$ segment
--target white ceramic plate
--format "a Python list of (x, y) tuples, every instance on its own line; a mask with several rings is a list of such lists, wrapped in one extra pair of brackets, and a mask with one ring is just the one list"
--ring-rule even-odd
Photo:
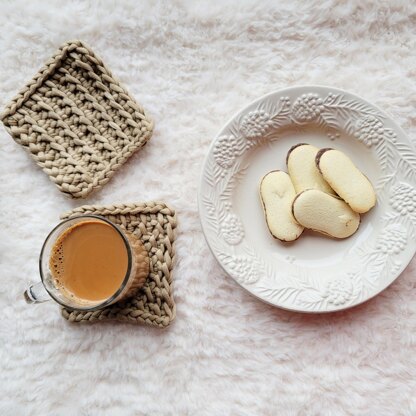
[[(362, 303), (379, 293), (395, 280), (410, 261), (416, 250), (416, 154), (407, 136), (383, 111), (359, 97), (339, 89), (317, 86), (305, 86), (285, 89), (260, 98), (235, 115), (220, 131), (212, 143), (204, 164), (198, 195), (199, 210), (204, 234), (214, 255), (226, 272), (252, 294), (269, 303), (287, 309), (306, 312), (326, 312), (344, 309)], [(338, 241), (307, 231), (294, 243), (282, 243), (272, 238), (267, 229), (258, 190), (260, 180), (267, 172), (277, 169), (286, 170), (285, 158), (290, 146), (302, 141), (320, 147), (334, 147), (345, 152), (370, 179), (376, 188), (378, 205), (363, 217), (358, 233), (347, 239)]]

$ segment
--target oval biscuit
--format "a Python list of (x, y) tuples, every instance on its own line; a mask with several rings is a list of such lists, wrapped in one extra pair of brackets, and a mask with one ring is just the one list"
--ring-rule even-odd
[(316, 156), (316, 165), (324, 178), (341, 198), (355, 211), (359, 213), (364, 213), (370, 210), (376, 204), (376, 196), (373, 187), (368, 179), (353, 163), (348, 156), (338, 150), (332, 149), (321, 149)]
[(299, 193), (307, 189), (317, 189), (332, 194), (336, 194), (320, 173), (316, 165), (315, 160), (316, 156), (319, 151), (317, 147), (305, 143), (301, 143), (292, 147), (288, 152), (286, 160), (288, 171), (294, 187), (297, 193)]
[(293, 203), (292, 209), (293, 215), (297, 222), (306, 228), (328, 235), (335, 238), (347, 238), (356, 232), (360, 224), (360, 215), (352, 210), (344, 201), (337, 197), (323, 192), (319, 190), (306, 190), (297, 195)]
[(260, 185), (260, 195), (264, 210), (267, 225), (272, 236), (282, 241), (293, 241), (297, 239), (303, 231), (303, 227), (296, 222), (292, 214), (292, 204), (296, 194), (294, 187), (288, 174), (282, 171), (271, 171), (262, 178)]

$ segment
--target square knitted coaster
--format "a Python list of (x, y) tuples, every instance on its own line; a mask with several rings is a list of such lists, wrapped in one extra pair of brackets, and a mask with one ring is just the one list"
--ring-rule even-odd
[(120, 166), (136, 151), (146, 144), (153, 132), (153, 123), (144, 110), (127, 92), (90, 48), (80, 41), (72, 41), (64, 44), (57, 52), (8, 105), (0, 117), (6, 128), (16, 142), (28, 150), (35, 161), (58, 187), (63, 192), (74, 198), (83, 198), (106, 183)]
[(142, 323), (160, 327), (167, 327), (176, 316), (176, 308), (173, 297), (172, 288), (173, 282), (172, 271), (175, 255), (174, 243), (175, 239), (176, 217), (175, 211), (162, 202), (148, 202), (137, 204), (126, 204), (103, 206), (82, 206), (60, 216), (64, 219), (84, 214), (93, 214), (102, 216), (132, 233), (140, 239), (149, 253), (150, 261), (150, 273), (143, 287), (132, 297), (114, 304), (104, 309), (92, 312), (79, 311), (62, 308), (62, 316), (71, 322), (78, 323), (89, 323), (106, 320), (115, 320), (133, 323)]

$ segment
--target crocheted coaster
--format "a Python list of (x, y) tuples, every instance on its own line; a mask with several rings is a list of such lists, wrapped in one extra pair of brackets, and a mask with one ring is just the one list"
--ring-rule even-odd
[(82, 206), (60, 216), (64, 219), (83, 214), (96, 214), (104, 217), (133, 233), (142, 241), (150, 256), (150, 273), (144, 285), (133, 297), (117, 303), (104, 309), (92, 312), (76, 311), (63, 308), (62, 313), (63, 317), (72, 322), (88, 323), (105, 320), (115, 320), (136, 323), (142, 323), (160, 327), (167, 327), (176, 316), (176, 307), (173, 299), (172, 286), (173, 282), (172, 271), (175, 256), (174, 248), (176, 221), (176, 212), (161, 202), (149, 202), (138, 204), (126, 204), (103, 206)]
[(15, 141), (27, 149), (37, 163), (57, 186), (63, 192), (74, 198), (83, 198), (106, 183), (114, 173), (131, 155), (145, 144), (152, 135), (153, 123), (144, 110), (127, 92), (90, 48), (80, 41), (72, 41), (64, 44), (5, 109), (0, 118)]

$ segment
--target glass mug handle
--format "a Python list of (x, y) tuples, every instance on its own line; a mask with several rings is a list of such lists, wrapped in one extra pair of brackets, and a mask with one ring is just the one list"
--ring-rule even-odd
[(42, 303), (51, 300), (50, 296), (44, 287), (43, 283), (42, 282), (38, 282), (29, 286), (27, 290), (24, 293), (24, 297), (27, 303), (29, 304), (38, 303)]

